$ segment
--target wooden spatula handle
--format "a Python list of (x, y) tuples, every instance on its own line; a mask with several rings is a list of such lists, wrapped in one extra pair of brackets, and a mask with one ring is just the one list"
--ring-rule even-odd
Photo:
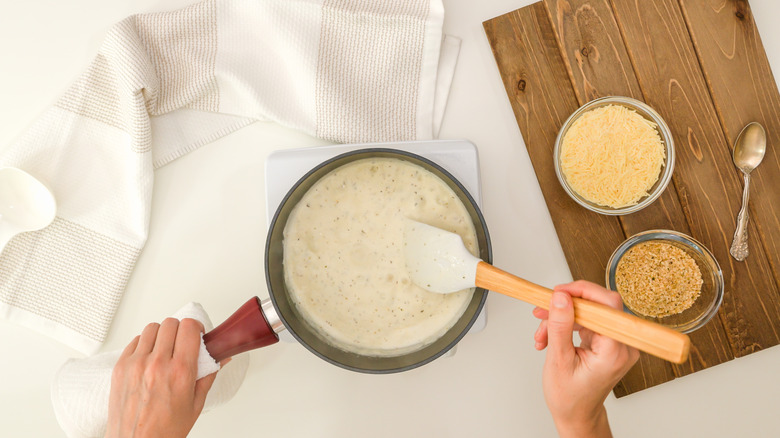
[[(601, 304), (575, 297), (573, 299), (575, 315), (575, 322), (584, 327), (650, 354), (674, 363), (682, 363), (687, 360), (690, 347), (689, 336), (658, 324), (648, 321)], [(552, 292), (551, 290), (510, 274), (484, 262), (480, 262), (477, 267), (476, 286), (483, 288), (525, 301), (536, 306), (549, 310)]]

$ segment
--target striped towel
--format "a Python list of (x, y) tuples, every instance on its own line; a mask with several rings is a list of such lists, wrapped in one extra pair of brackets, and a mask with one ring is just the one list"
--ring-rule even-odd
[(443, 10), (442, 0), (208, 0), (178, 11), (132, 16), (111, 27), (94, 61), (75, 82), (15, 143), (0, 148), (0, 166), (20, 167), (50, 186), (58, 202), (58, 214), (52, 225), (42, 231), (16, 236), (0, 256), (0, 315), (51, 336), (89, 355), (103, 343), (130, 274), (147, 238), (154, 171), (182, 155), (257, 120), (272, 121), (336, 142), (364, 142), (433, 139), (443, 114), (460, 42), (442, 34)]

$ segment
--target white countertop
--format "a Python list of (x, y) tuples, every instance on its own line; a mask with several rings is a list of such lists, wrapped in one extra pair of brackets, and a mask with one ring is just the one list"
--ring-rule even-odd
[[(462, 340), (456, 354), (409, 372), (391, 375), (365, 375), (346, 371), (322, 361), (297, 344), (287, 343), (252, 352), (247, 379), (233, 401), (201, 417), (190, 436), (373, 437), (543, 437), (556, 435), (542, 396), (541, 375), (544, 354), (534, 351), (532, 336), (537, 325), (528, 304), (492, 294), (488, 301), (487, 328)], [(202, 303), (217, 323), (253, 295), (267, 296), (262, 264), (265, 235), (264, 160), (272, 151), (327, 143), (272, 124), (258, 123), (189, 154), (157, 171), (150, 234), (103, 349), (121, 348), (150, 321), (160, 320), (190, 300)], [(483, 210), (490, 228), (496, 265), (547, 287), (571, 280), (564, 258), (482, 27), (482, 21), (529, 4), (530, 0), (445, 0), (445, 32), (462, 38), (463, 43), (440, 138), (471, 140), (479, 149), (482, 174)], [(110, 25), (133, 13), (170, 10), (192, 3), (188, 0), (5, 0), (0, 7), (0, 144), (7, 144), (64, 91), (91, 60)], [(780, 347), (775, 347), (620, 399), (608, 398), (607, 405), (615, 436), (648, 437), (666, 436), (767, 437), (780, 435)], [(79, 353), (32, 331), (0, 320), (0, 376), (0, 437), (62, 437), (49, 401), (50, 381), (61, 363)], [(752, 0), (752, 7), (774, 72), (780, 71), (780, 1)]]

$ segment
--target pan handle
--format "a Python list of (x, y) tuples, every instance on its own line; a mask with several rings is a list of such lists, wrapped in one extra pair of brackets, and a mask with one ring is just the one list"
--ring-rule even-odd
[(283, 327), (270, 301), (266, 300), (262, 302), (256, 297), (252, 297), (221, 324), (203, 336), (206, 348), (211, 356), (218, 362), (243, 352), (275, 344), (279, 339), (277, 334)]

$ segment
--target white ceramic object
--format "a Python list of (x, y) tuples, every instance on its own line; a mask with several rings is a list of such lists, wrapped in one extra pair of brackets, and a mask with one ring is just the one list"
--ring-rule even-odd
[(16, 168), (0, 168), (0, 254), (11, 238), (20, 233), (39, 230), (49, 225), (54, 219), (56, 212), (56, 203), (52, 194), (46, 186), (28, 173)]

